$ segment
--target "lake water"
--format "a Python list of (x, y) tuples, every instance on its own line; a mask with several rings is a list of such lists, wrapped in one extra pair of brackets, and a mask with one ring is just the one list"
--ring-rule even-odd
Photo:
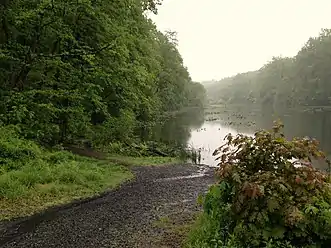
[[(242, 133), (249, 135), (260, 129), (270, 129), (274, 120), (281, 119), (285, 126), (284, 132), (288, 138), (309, 136), (307, 137), (315, 138), (320, 141), (320, 147), (330, 159), (331, 157), (331, 112), (327, 111), (291, 111), (281, 114), (271, 114), (267, 112), (255, 111), (243, 111), (231, 109), (226, 109), (223, 107), (215, 107), (205, 110), (205, 114), (199, 113), (189, 113), (174, 120), (169, 120), (171, 127), (167, 129), (167, 133), (171, 133), (170, 142), (183, 142), (196, 149), (201, 148), (201, 163), (216, 167), (217, 163), (212, 155), (215, 149), (224, 143), (224, 137), (229, 133), (235, 134)], [(320, 168), (325, 169), (325, 165), (316, 165)]]
[(187, 144), (194, 149), (201, 149), (201, 163), (206, 164), (210, 166), (217, 166), (217, 162), (212, 154), (218, 147), (224, 143), (224, 138), (228, 133), (237, 134), (236, 130), (228, 126), (223, 125), (215, 121), (213, 122), (204, 122), (202, 126), (198, 128), (191, 130), (191, 134)]

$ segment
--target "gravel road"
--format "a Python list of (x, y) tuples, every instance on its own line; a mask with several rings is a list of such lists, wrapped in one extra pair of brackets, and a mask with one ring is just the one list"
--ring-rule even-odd
[(167, 229), (162, 226), (169, 226), (170, 221), (175, 226), (187, 223), (194, 218), (194, 213), (200, 210), (195, 201), (199, 194), (206, 192), (208, 186), (214, 182), (213, 169), (206, 166), (186, 165), (169, 165), (167, 166), (143, 167), (136, 167), (132, 169), (136, 175), (136, 180), (125, 184), (115, 190), (105, 194), (101, 197), (48, 212), (38, 216), (21, 221), (0, 223), (0, 247), (9, 248), (19, 247), (30, 248), (46, 248), (51, 247), (58, 248), (62, 247), (69, 248), (73, 247), (96, 248), (141, 248), (162, 248), (179, 247), (183, 238), (179, 232)]

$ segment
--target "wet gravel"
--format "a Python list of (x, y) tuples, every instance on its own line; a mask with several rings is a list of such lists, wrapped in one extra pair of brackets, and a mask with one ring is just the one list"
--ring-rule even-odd
[(199, 194), (206, 192), (208, 186), (214, 182), (213, 169), (206, 166), (184, 165), (170, 165), (168, 166), (142, 167), (132, 168), (136, 175), (136, 180), (125, 184), (119, 188), (106, 194), (99, 198), (47, 213), (37, 217), (26, 220), (22, 222), (0, 223), (0, 247), (8, 248), (18, 247), (31, 248), (64, 247), (69, 248), (73, 247), (96, 248), (131, 248), (140, 247), (144, 248), (179, 247), (180, 243), (173, 238), (168, 243), (158, 238), (163, 235), (162, 231), (153, 225), (160, 217), (174, 215), (178, 217), (183, 216), (193, 216), (190, 214), (199, 211), (196, 201)]

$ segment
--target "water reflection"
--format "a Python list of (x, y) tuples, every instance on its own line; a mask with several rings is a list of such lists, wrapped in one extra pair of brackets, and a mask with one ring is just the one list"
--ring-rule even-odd
[[(274, 121), (280, 119), (285, 126), (284, 131), (286, 137), (290, 139), (296, 137), (308, 137), (317, 139), (320, 143), (320, 147), (325, 153), (330, 160), (331, 156), (331, 115), (330, 111), (319, 111), (299, 110), (291, 110), (283, 111), (283, 113), (273, 113), (270, 111), (264, 111), (259, 109), (251, 110), (253, 109), (237, 108), (227, 109), (223, 107), (209, 112), (207, 119), (218, 119), (214, 121), (223, 127), (229, 126), (234, 130), (233, 133), (239, 133), (252, 134), (258, 130), (265, 129), (271, 129)], [(326, 169), (326, 164), (318, 162), (314, 164), (317, 168)]]
[[(320, 148), (327, 154), (331, 154), (331, 113), (327, 111), (323, 112), (318, 112), (314, 113), (297, 111), (292, 111), (284, 114), (247, 113), (246, 116), (247, 117), (246, 122), (242, 122), (242, 124), (238, 124), (236, 120), (233, 121), (238, 125), (233, 125), (234, 129), (238, 132), (251, 133), (261, 129), (269, 129), (273, 126), (273, 121), (280, 119), (283, 123), (285, 127), (284, 132), (287, 138), (301, 137), (308, 137), (317, 139), (320, 143)], [(246, 123), (253, 120), (255, 121), (255, 126), (248, 126)]]
[(236, 130), (228, 126), (224, 126), (217, 122), (205, 122), (199, 129), (192, 130), (190, 140), (189, 138), (188, 145), (195, 149), (201, 149), (201, 163), (206, 164), (210, 166), (216, 166), (217, 162), (215, 161), (215, 157), (211, 156), (214, 150), (224, 143), (224, 137), (229, 133), (237, 134)]
[[(214, 108), (205, 110), (205, 114), (201, 111), (194, 110), (185, 112), (169, 118), (155, 129), (155, 135), (162, 142), (180, 145), (186, 145), (197, 150), (201, 148), (201, 163), (216, 166), (217, 163), (212, 155), (214, 150), (224, 143), (224, 137), (229, 133), (235, 134), (242, 133), (251, 135), (258, 130), (271, 128), (275, 119), (281, 119), (285, 126), (284, 132), (288, 138), (309, 136), (307, 137), (315, 138), (320, 141), (320, 147), (330, 159), (331, 155), (331, 116), (330, 112), (326, 111), (313, 112), (309, 111), (288, 111), (281, 114), (273, 113), (256, 109), (252, 109), (215, 107)], [(318, 164), (317, 167), (325, 169), (325, 165)]]
[(191, 109), (188, 111), (186, 111), (167, 118), (154, 128), (154, 140), (158, 140), (163, 143), (181, 146), (185, 146), (190, 138), (192, 130), (194, 130), (202, 126), (204, 122), (204, 113), (202, 109)]

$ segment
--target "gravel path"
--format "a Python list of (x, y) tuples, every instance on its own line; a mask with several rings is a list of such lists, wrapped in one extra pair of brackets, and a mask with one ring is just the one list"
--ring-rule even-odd
[(9, 248), (19, 247), (30, 248), (66, 247), (103, 248), (120, 248), (124, 247), (131, 248), (139, 247), (146, 248), (154, 248), (179, 247), (183, 237), (178, 232), (163, 228), (162, 225), (168, 226), (169, 222), (175, 225), (189, 222), (199, 209), (196, 203), (198, 195), (205, 192), (213, 181), (213, 169), (205, 166), (181, 165), (172, 165), (170, 166), (146, 167), (137, 167), (133, 169), (136, 175), (136, 180), (126, 184), (116, 190), (110, 192), (99, 198), (54, 211), (49, 212), (37, 217), (20, 222), (12, 223), (0, 223), (0, 247)]

